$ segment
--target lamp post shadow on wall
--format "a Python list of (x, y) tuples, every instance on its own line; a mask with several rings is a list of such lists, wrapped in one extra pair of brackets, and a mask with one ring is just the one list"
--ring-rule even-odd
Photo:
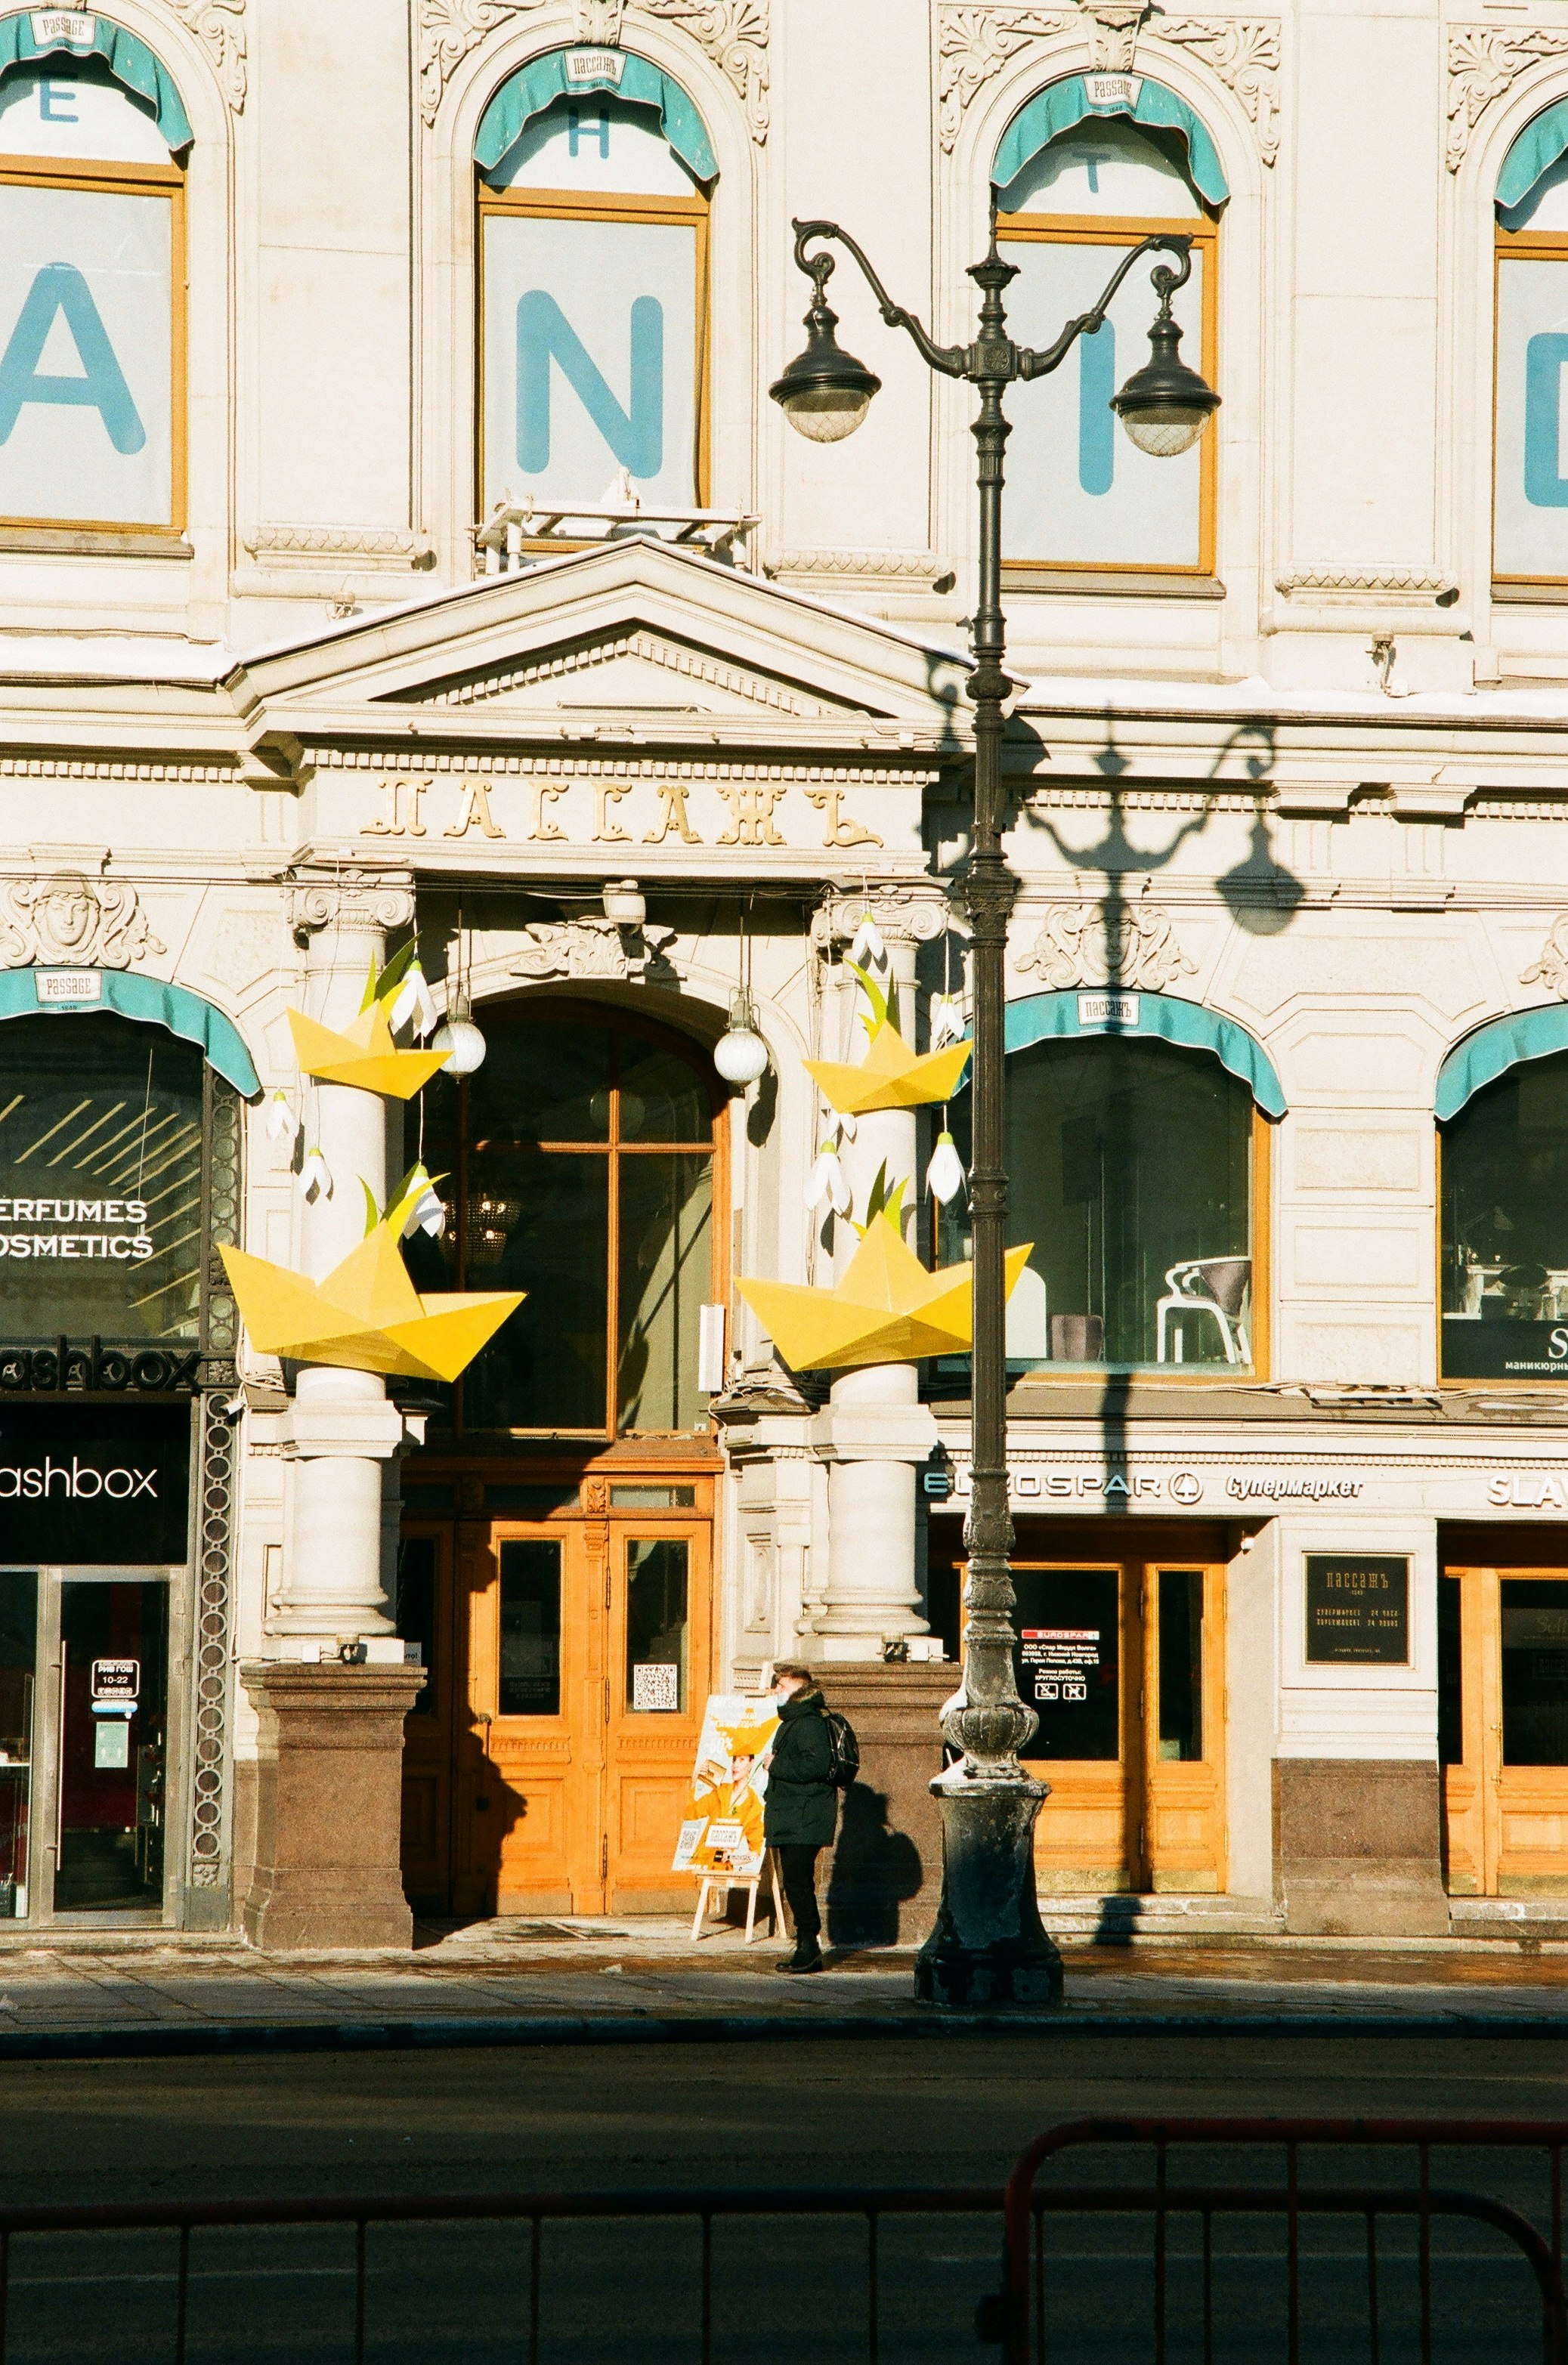
[(794, 221), (796, 264), (812, 282), (806, 348), (769, 388), (792, 425), (813, 442), (838, 442), (860, 425), (881, 380), (838, 346), (824, 289), (835, 264), (826, 242), (841, 244), (865, 275), (886, 325), (905, 330), (929, 369), (978, 389), (979, 585), (973, 620), (974, 825), (968, 888), (973, 964), (972, 1159), (969, 1186), (973, 1244), (972, 1498), (965, 1532), (969, 1564), (960, 1687), (943, 1714), (942, 1732), (959, 1759), (932, 1783), (944, 1822), (944, 1884), (935, 1928), (915, 1959), (917, 2000), (949, 2009), (1041, 2006), (1061, 2000), (1062, 1961), (1039, 1920), (1033, 1865), (1034, 1825), (1049, 1788), (1025, 1771), (1017, 1755), (1038, 1722), (1015, 1688), (1010, 1555), (1014, 1541), (1006, 1474), (1004, 1022), (1004, 953), (1014, 883), (1002, 856), (1002, 744), (1010, 682), (1003, 670), (1001, 513), (1008, 386), (1053, 373), (1081, 336), (1098, 331), (1121, 285), (1143, 255), (1163, 250), (1175, 258), (1149, 275), (1159, 305), (1150, 331), (1151, 357), (1110, 400), (1136, 446), (1153, 457), (1177, 456), (1198, 442), (1220, 398), (1181, 357), (1170, 298), (1191, 275), (1191, 238), (1165, 232), (1144, 238), (1124, 256), (1097, 302), (1042, 350), (1020, 346), (1007, 333), (1003, 294), (1017, 271), (999, 256), (993, 200), (989, 253), (968, 273), (981, 292), (977, 337), (969, 346), (938, 346), (911, 312), (892, 302), (857, 241), (832, 220)]

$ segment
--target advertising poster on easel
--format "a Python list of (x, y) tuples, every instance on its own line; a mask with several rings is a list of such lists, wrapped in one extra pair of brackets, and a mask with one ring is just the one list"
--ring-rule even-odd
[(690, 1790), (681, 1823), (674, 1862), (675, 1871), (748, 1879), (759, 1875), (764, 1860), (764, 1801), (767, 1776), (760, 1762), (778, 1725), (777, 1709), (770, 1696), (712, 1695), (707, 1702)]

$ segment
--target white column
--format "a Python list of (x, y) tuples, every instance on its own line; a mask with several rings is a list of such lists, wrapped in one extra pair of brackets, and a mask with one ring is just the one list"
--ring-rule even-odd
[[(828, 1660), (880, 1659), (884, 1640), (929, 1631), (919, 1608), (915, 1578), (916, 1471), (928, 1458), (937, 1436), (935, 1418), (919, 1401), (918, 1366), (901, 1362), (846, 1373), (834, 1383), (829, 1407), (814, 1424), (816, 1447), (828, 1464), (830, 1537), (826, 1599), (815, 1620), (814, 1652)], [(884, 1162), (890, 1186), (903, 1178), (905, 1211), (916, 1207), (922, 1177), (916, 1171), (918, 1128), (913, 1111), (889, 1111), (859, 1117), (855, 1139), (841, 1151), (861, 1222), (872, 1183)], [(936, 936), (943, 922), (944, 900), (934, 891), (883, 891), (871, 898), (898, 992), (900, 1030), (914, 1041), (917, 945)], [(868, 1007), (851, 975), (835, 970), (830, 991), (839, 1003), (837, 1044), (828, 1054), (858, 1063), (868, 1042), (859, 1018)], [(852, 937), (865, 906), (864, 898), (846, 897), (826, 914), (833, 941)], [(834, 1278), (841, 1277), (860, 1242), (849, 1223), (836, 1222)], [(834, 1030), (831, 1000), (826, 1037), (833, 1044)]]
[[(330, 1645), (392, 1632), (381, 1578), (384, 1468), (403, 1441), (403, 1424), (380, 1375), (306, 1365), (278, 1431), (290, 1470), (282, 1586), (271, 1626), (276, 1633)], [(384, 1206), (387, 1186), (387, 1105), (379, 1095), (343, 1086), (307, 1084), (307, 1145), (321, 1148), (334, 1187), (300, 1208), (300, 1267), (314, 1280), (329, 1272), (364, 1236), (364, 1181)], [(339, 880), (297, 891), (294, 909), (295, 930), (308, 945), (303, 1004), (308, 1014), (330, 1026), (346, 1026), (358, 1013), (371, 960), (383, 958), (386, 931), (411, 921), (414, 900), (406, 883), (396, 878), (346, 871)]]

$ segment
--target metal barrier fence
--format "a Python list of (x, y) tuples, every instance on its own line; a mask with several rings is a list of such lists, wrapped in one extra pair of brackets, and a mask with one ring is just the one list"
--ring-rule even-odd
[[(1008, 2365), (1227, 2365), (1227, 2360), (1434, 2365), (1450, 2356), (1568, 2365), (1562, 2278), (1563, 2126), (1452, 2121), (1085, 2120), (1050, 2130), (1023, 2154), (1007, 2186), (784, 2191), (731, 2186), (710, 2190), (35, 2206), (0, 2209), (0, 2365), (40, 2356), (162, 2358), (186, 2365), (197, 2355), (465, 2358), (639, 2365), (756, 2365), (767, 2356), (899, 2365), (1000, 2345)], [(1433, 2180), (1434, 2158), (1462, 2152), (1468, 2184), (1481, 2155), (1507, 2150), (1532, 2163), (1541, 2180), (1538, 2208)], [(325, 2314), (273, 2350), (252, 2331), (265, 2274), (318, 2275)], [(308, 2243), (311, 2228), (347, 2237), (332, 2263), (267, 2267), (248, 2238), (286, 2234)], [(458, 2320), (512, 2229), (520, 2239), (483, 2301), (505, 2315), (493, 2346), (472, 2345)], [(1193, 2150), (1202, 2168), (1241, 2148), (1283, 2152), (1283, 2180), (1171, 2172)], [(1416, 2177), (1349, 2179), (1314, 2154), (1413, 2148)], [(1106, 2147), (1137, 2173), (1058, 2184), (1049, 2171), (1087, 2146)], [(208, 2273), (233, 2282), (228, 2335), (194, 2320), (193, 2292)], [(471, 2229), (479, 2247), (461, 2255), (420, 2247), (415, 2229)], [(103, 2348), (91, 2339), (86, 2303), (95, 2287), (118, 2310)], [(801, 2295), (823, 2298), (832, 2318), (826, 2337), (801, 2340)], [(120, 2236), (165, 2241), (169, 2262), (137, 2272)], [(957, 2259), (935, 2251), (935, 2225), (943, 2217), (974, 2228)], [(1353, 2248), (1314, 2247), (1315, 2230), (1335, 2220), (1357, 2229)], [(754, 2321), (759, 2290), (792, 2315), (771, 2337)], [(736, 2229), (763, 2221), (782, 2226), (782, 2260)], [(600, 2247), (574, 2256), (566, 2227), (575, 2221)], [(736, 2312), (749, 2257), (754, 2322)], [(1058, 2236), (1076, 2219), (1081, 2247), (1064, 2256)], [(1216, 2246), (1216, 2228), (1243, 2228), (1238, 2250)], [(53, 2271), (28, 2274), (38, 2243)], [(1466, 2229), (1491, 2247), (1456, 2251)], [(625, 2228), (619, 2264), (610, 2222)], [(1148, 2179), (1133, 2147), (1153, 2157)]]
[[(1151, 2332), (1153, 2365), (1165, 2365), (1173, 2336), (1170, 2269), (1171, 2220), (1195, 2219), (1198, 2231), (1197, 2353), (1210, 2365), (1215, 2356), (1214, 2225), (1216, 2216), (1277, 2216), (1283, 2224), (1284, 2318), (1282, 2354), (1287, 2365), (1302, 2365), (1302, 2218), (1360, 2218), (1365, 2235), (1366, 2347), (1370, 2365), (1381, 2365), (1383, 2336), (1378, 2224), (1385, 2216), (1414, 2221), (1417, 2354), (1423, 2365), (1434, 2358), (1434, 2219), (1486, 2224), (1511, 2243), (1530, 2270), (1540, 2300), (1540, 2356), (1550, 2365), (1568, 2359), (1562, 2276), (1562, 2158), (1568, 2130), (1564, 2123), (1387, 2119), (1166, 2118), (1087, 2119), (1048, 2129), (1024, 2151), (1009, 2178), (1004, 2212), (1003, 2290), (984, 2321), (1009, 2365), (1042, 2365), (1048, 2353), (1048, 2270), (1045, 2227), (1047, 2217), (1135, 2213), (1152, 2218)], [(1492, 2197), (1437, 2187), (1432, 2180), (1433, 2155), (1462, 2153), (1468, 2172), (1477, 2153), (1509, 2153), (1538, 2164), (1545, 2232), (1521, 2210)], [(1070, 2152), (1132, 2147), (1153, 2153), (1152, 2185), (1041, 2186), (1040, 2170)], [(1303, 2180), (1304, 2154), (1392, 2149), (1416, 2153), (1416, 2184), (1316, 2184)], [(1276, 2186), (1173, 2182), (1171, 2153), (1283, 2152), (1284, 2182)]]

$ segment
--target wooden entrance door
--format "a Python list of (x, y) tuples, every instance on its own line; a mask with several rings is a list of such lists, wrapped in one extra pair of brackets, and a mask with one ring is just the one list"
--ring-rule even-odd
[(622, 1911), (683, 1903), (690, 1889), (670, 1869), (711, 1671), (711, 1521), (700, 1513), (634, 1508), (638, 1495), (664, 1505), (681, 1488), (622, 1485), (591, 1490), (611, 1505), (606, 1515), (410, 1522), (401, 1547), (398, 1629), (421, 1642), (431, 1673), (426, 1699), (408, 1720), (405, 1752), (404, 1874), (409, 1896), (422, 1911), (464, 1915)]
[(1509, 1895), (1568, 1893), (1568, 1570), (1468, 1567), (1447, 1570), (1439, 1581), (1439, 1750), (1443, 1769), (1449, 1889), (1454, 1894)]
[(1219, 1891), (1226, 1886), (1224, 1622), (1224, 1569), (1193, 1561), (1083, 1558), (1068, 1561), (1030, 1560), (1014, 1563), (1019, 1691), (1041, 1720), (1025, 1758), (1052, 1786), (1036, 1828), (1036, 1870), (1040, 1889), (1056, 1893), (1158, 1890)]

